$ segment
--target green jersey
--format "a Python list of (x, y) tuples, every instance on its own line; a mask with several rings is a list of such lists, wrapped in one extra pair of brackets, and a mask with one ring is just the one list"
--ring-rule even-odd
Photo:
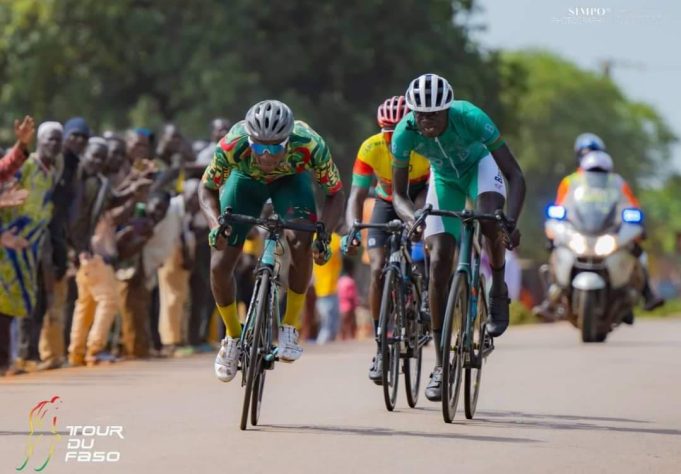
[(476, 106), (466, 101), (454, 101), (450, 107), (447, 128), (440, 136), (433, 138), (425, 137), (419, 132), (413, 111), (405, 116), (396, 127), (392, 140), (393, 167), (408, 167), (411, 151), (424, 156), (429, 160), (433, 175), (447, 181), (459, 181), (484, 157), (504, 144), (503, 140), (498, 129), (489, 116)]

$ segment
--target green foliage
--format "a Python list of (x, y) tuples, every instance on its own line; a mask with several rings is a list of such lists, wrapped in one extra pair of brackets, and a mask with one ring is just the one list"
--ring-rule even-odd
[(560, 178), (576, 170), (576, 163), (573, 151), (574, 140), (578, 134), (588, 131), (596, 133), (603, 138), (615, 162), (616, 170), (637, 189), (650, 179), (662, 175), (670, 155), (670, 144), (676, 139), (660, 116), (648, 105), (628, 101), (615, 84), (605, 77), (583, 70), (551, 53), (539, 51), (504, 53), (500, 70), (503, 78), (502, 102), (514, 119), (504, 133), (510, 145), (520, 162), (529, 184), (525, 210), (521, 223), (525, 243), (532, 242), (534, 246), (523, 245), (523, 254), (540, 259), (544, 258), (542, 232), (543, 212), (546, 205), (553, 201)]
[[(544, 259), (542, 231), (543, 207), (552, 200), (560, 178), (574, 169), (573, 140), (579, 133), (590, 130), (604, 137), (620, 173), (636, 187), (664, 172), (673, 135), (656, 112), (647, 105), (630, 102), (611, 81), (546, 52), (483, 53), (468, 38), (465, 14), (476, 9), (475, 0), (365, 0), (361, 2), (302, 0), (279, 2), (260, 0), (115, 0), (2, 0), (0, 10), (0, 141), (12, 141), (11, 120), (28, 112), (39, 121), (83, 114), (97, 130), (141, 125), (156, 128), (166, 121), (176, 121), (189, 136), (206, 137), (209, 119), (223, 115), (238, 121), (253, 102), (266, 98), (280, 98), (291, 105), (297, 117), (308, 122), (328, 140), (333, 154), (347, 180), (359, 143), (376, 130), (375, 113), (377, 105), (388, 96), (403, 93), (410, 79), (424, 72), (436, 72), (452, 80), (456, 97), (477, 103), (497, 123), (521, 163), (529, 185), (522, 223), (524, 255)], [(653, 192), (645, 200), (655, 206), (651, 219), (665, 218), (662, 210), (672, 212), (669, 195), (658, 197)]]
[(478, 103), (494, 117), (502, 117), (495, 55), (483, 56), (467, 38), (466, 27), (453, 22), (455, 14), (473, 8), (473, 1), (429, 0), (395, 0), (388, 5), (382, 0), (355, 2), (304, 0), (277, 2), (261, 0), (195, 0), (189, 3), (176, 0), (11, 0), (0, 4), (0, 60), (0, 95), (3, 107), (0, 124), (11, 124), (11, 117), (31, 111), (40, 120), (50, 117), (64, 119), (77, 113), (89, 118), (97, 128), (123, 128), (131, 124), (158, 127), (163, 121), (176, 120), (189, 135), (206, 136), (209, 119), (220, 115), (240, 119), (253, 102), (270, 97), (288, 101), (297, 117), (307, 121), (328, 140), (343, 172), (347, 177), (358, 146), (366, 136), (376, 131), (375, 107), (388, 96), (402, 94), (411, 78), (431, 70), (452, 79), (458, 96)]
[(645, 190), (641, 196), (642, 207), (645, 211), (646, 227), (648, 238), (645, 246), (649, 253), (659, 257), (665, 253), (669, 254), (674, 251), (675, 232), (681, 232), (681, 184), (681, 175), (672, 175), (666, 181), (663, 187)]

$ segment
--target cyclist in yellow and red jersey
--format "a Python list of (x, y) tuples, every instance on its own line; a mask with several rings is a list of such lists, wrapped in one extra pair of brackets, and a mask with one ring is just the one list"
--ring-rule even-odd
[[(368, 196), (371, 185), (376, 180), (376, 200), (370, 222), (382, 224), (399, 218), (392, 205), (392, 176), (393, 158), (390, 148), (393, 131), (396, 125), (408, 111), (404, 96), (395, 96), (386, 100), (378, 107), (377, 118), (381, 131), (365, 140), (361, 146), (354, 164), (352, 186), (346, 213), (347, 225), (349, 229), (355, 220), (361, 220), (363, 203)], [(385, 260), (385, 247), (388, 235), (379, 230), (370, 229), (368, 235), (368, 251), (371, 269), (371, 279), (369, 295), (371, 313), (373, 317), (375, 331), (378, 326), (382, 285), (381, 275)], [(425, 201), (430, 169), (428, 159), (416, 153), (412, 153), (409, 175), (409, 190), (411, 198), (421, 207)], [(344, 253), (353, 253), (362, 239), (357, 231), (354, 235), (347, 235), (343, 238), (342, 247)], [(369, 372), (369, 378), (376, 383), (380, 383), (382, 367), (380, 353), (378, 350)]]

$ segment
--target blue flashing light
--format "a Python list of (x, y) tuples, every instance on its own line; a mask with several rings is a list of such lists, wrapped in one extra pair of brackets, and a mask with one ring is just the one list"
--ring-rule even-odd
[(567, 213), (566, 208), (562, 206), (550, 205), (546, 211), (546, 216), (551, 219), (562, 220), (566, 219)]
[(643, 222), (644, 216), (643, 212), (639, 209), (635, 208), (627, 208), (622, 211), (622, 218), (623, 222), (631, 224), (640, 224)]

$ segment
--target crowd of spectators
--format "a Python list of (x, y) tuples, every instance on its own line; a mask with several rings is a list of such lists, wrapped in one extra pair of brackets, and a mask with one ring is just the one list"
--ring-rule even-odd
[[(211, 159), (216, 145), (229, 129), (230, 121), (219, 117), (211, 122), (210, 140), (190, 141), (175, 124), (165, 125), (157, 138), (153, 130), (140, 127), (121, 132), (104, 130), (96, 134), (84, 118), (74, 117), (62, 122), (46, 121), (37, 127), (30, 116), (14, 123), (16, 143), (0, 156), (0, 352), (0, 376), (71, 366), (93, 366), (127, 359), (181, 356), (211, 350), (224, 333), (221, 320), (217, 317), (209, 283), (210, 259), (207, 222), (199, 210), (197, 193), (203, 171)], [(309, 307), (304, 331), (308, 339), (322, 343), (356, 336), (355, 310), (357, 306), (356, 287), (346, 270), (342, 279), (343, 262), (338, 251), (334, 261), (315, 270), (315, 280), (308, 295), (317, 308)], [(242, 315), (250, 300), (254, 270), (259, 254), (259, 233), (255, 230), (247, 243), (237, 280)]]

